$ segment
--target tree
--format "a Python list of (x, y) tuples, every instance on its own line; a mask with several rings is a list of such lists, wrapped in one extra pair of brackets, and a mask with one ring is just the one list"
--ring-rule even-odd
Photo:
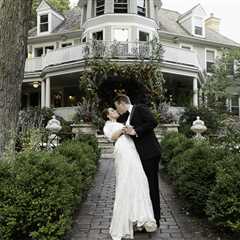
[[(62, 13), (66, 10), (69, 10), (70, 6), (70, 1), (68, 0), (49, 0), (46, 2), (48, 2), (57, 10)], [(32, 7), (32, 26), (35, 26), (36, 24), (37, 19), (36, 14), (36, 10), (39, 5), (40, 4), (42, 0), (33, 0)]]
[(235, 88), (238, 84), (240, 77), (240, 68), (236, 69), (235, 63), (240, 61), (240, 49), (234, 49), (230, 50), (224, 50), (222, 56), (217, 60), (216, 64), (212, 67), (213, 73), (207, 77), (207, 80), (203, 88), (204, 95), (207, 96), (208, 101), (208, 106), (222, 111), (225, 106), (225, 101), (231, 94), (230, 88), (231, 89)]
[(11, 142), (14, 147), (14, 142), (13, 133), (17, 126), (18, 115), (20, 106), (21, 86), (24, 75), (24, 70), (27, 51), (27, 44), (28, 26), (31, 13), (31, 8), (32, 0), (0, 0), (0, 157), (6, 148)]

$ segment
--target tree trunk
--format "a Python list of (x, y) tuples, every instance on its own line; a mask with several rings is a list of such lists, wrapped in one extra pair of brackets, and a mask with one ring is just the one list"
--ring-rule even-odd
[(15, 134), (16, 130), (21, 97), (21, 88), (24, 75), (24, 70), (27, 51), (27, 44), (28, 26), (31, 13), (31, 6), (32, 0), (0, 0), (0, 157), (8, 145), (14, 146), (15, 142)]

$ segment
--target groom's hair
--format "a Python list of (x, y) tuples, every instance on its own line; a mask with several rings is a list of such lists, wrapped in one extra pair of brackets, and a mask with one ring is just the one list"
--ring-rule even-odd
[(114, 104), (116, 101), (119, 105), (122, 101), (123, 102), (127, 104), (131, 104), (130, 98), (126, 95), (122, 94), (121, 95), (117, 95), (114, 99)]

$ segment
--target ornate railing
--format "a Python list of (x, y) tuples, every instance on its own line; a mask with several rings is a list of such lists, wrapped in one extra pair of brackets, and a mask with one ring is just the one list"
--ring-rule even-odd
[(90, 41), (92, 42), (83, 43), (80, 45), (69, 47), (64, 48), (60, 48), (56, 50), (48, 51), (46, 55), (36, 58), (28, 58), (26, 61), (25, 72), (33, 72), (40, 71), (47, 67), (67, 63), (84, 60), (86, 59), (95, 57), (96, 58), (106, 57), (114, 59), (116, 58), (123, 59), (149, 59), (153, 58), (157, 59), (161, 59), (166, 62), (183, 64), (196, 66), (200, 67), (197, 57), (196, 53), (192, 51), (186, 50), (180, 48), (167, 46), (163, 45), (162, 48), (158, 43), (148, 42), (121, 42), (113, 41), (115, 42), (105, 41)]

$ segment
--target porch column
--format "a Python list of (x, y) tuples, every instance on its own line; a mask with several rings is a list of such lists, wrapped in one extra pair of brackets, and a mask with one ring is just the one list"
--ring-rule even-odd
[(238, 96), (238, 108), (239, 118), (240, 120), (240, 96)]
[(44, 78), (41, 82), (41, 108), (44, 108), (46, 105), (46, 86)]
[(129, 9), (130, 11), (129, 12), (133, 14), (137, 14), (137, 1), (132, 1), (134, 0), (130, 1), (129, 0), (129, 5), (130, 5)]
[(104, 12), (105, 14), (108, 13), (114, 13), (114, 0), (105, 0), (105, 8)]
[(89, 19), (93, 17), (92, 14), (93, 3), (92, 0), (88, 0), (87, 3), (87, 19)]
[(48, 78), (50, 77), (46, 78), (46, 99), (45, 106), (49, 108), (51, 105), (51, 88), (50, 84), (51, 86), (50, 82), (50, 78)]
[(155, 18), (155, 14), (154, 1), (149, 1), (149, 6), (148, 4), (149, 8), (149, 16), (147, 17), (154, 19)]
[(194, 107), (198, 107), (198, 80), (199, 79), (195, 78), (193, 80), (193, 105)]

